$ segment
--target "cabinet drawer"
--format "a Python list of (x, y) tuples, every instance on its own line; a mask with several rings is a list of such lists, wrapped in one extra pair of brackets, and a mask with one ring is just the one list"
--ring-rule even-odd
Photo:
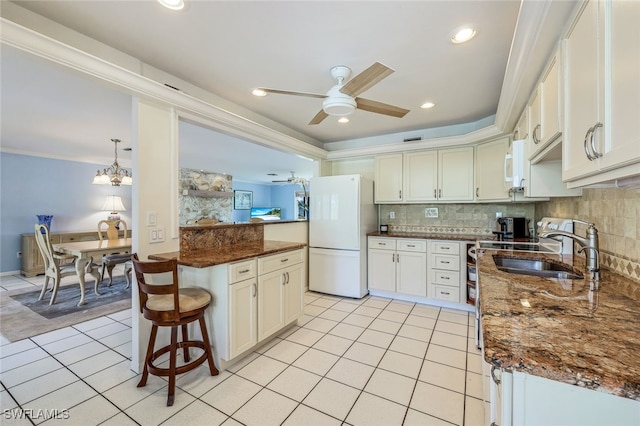
[(258, 258), (258, 274), (260, 275), (274, 271), (295, 264), (303, 262), (303, 254), (302, 250), (294, 250), (296, 251), (291, 251)]
[(229, 264), (228, 271), (229, 276), (228, 279), (230, 284), (238, 282), (247, 279), (252, 278), (256, 276), (256, 262), (254, 258), (250, 260)]
[(451, 271), (439, 270), (433, 269), (431, 277), (434, 284), (442, 285), (451, 286), (458, 288), (460, 284), (460, 271)]
[(402, 251), (409, 251), (426, 253), (427, 248), (426, 241), (422, 240), (408, 240), (398, 239), (397, 242), (397, 250)]
[(437, 255), (432, 255), (431, 260), (432, 264), (432, 268), (437, 269), (441, 269), (453, 271), (460, 271), (460, 256), (455, 256), (439, 255), (435, 254)]
[(431, 241), (431, 252), (439, 254), (445, 254), (460, 255), (460, 247), (459, 243), (455, 242), (435, 241)]
[(436, 299), (445, 300), (458, 303), (460, 301), (459, 294), (459, 288), (455, 288), (447, 286), (433, 285), (434, 291), (433, 297)]
[(392, 250), (396, 250), (396, 240), (389, 238), (369, 238), (369, 248), (375, 249)]

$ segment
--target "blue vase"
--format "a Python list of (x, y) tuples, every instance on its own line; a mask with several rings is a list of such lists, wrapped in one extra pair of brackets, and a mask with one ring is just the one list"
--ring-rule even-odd
[[(50, 231), (51, 227), (51, 221), (53, 217), (53, 215), (37, 215), (38, 223), (46, 226), (49, 231)], [(40, 230), (44, 235), (44, 230)]]

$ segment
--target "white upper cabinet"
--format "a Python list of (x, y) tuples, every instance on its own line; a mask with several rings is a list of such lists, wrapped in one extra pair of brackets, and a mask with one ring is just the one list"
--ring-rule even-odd
[(504, 138), (491, 142), (476, 146), (476, 201), (501, 201), (509, 199), (509, 194), (504, 182), (504, 168), (501, 166), (509, 146), (509, 138)]
[(560, 93), (560, 82), (558, 70), (557, 58), (555, 55), (543, 75), (541, 81), (534, 92), (529, 105), (530, 115), (530, 126), (529, 131), (531, 144), (529, 144), (529, 154), (528, 158), (532, 159), (553, 142), (556, 141), (561, 134), (560, 121), (561, 102)]
[(464, 147), (431, 151), (421, 151), (380, 156), (375, 158), (375, 203), (416, 203), (428, 201), (474, 201), (474, 147)]
[(586, 185), (640, 174), (640, 114), (640, 32), (637, 24), (640, 20), (640, 1), (601, 1), (593, 0), (586, 2), (564, 42), (565, 82), (565, 137), (563, 143), (563, 180), (568, 181), (570, 186)]

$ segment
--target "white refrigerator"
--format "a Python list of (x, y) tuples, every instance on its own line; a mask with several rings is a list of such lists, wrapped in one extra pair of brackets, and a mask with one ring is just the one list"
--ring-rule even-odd
[(309, 290), (318, 292), (355, 298), (361, 298), (367, 294), (367, 233), (375, 231), (377, 224), (377, 215), (373, 200), (373, 182), (358, 175), (340, 175), (312, 178), (310, 184), (309, 241)]

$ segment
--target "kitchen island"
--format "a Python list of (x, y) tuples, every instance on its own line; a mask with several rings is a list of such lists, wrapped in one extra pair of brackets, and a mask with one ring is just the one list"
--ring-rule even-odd
[(492, 392), (493, 418), (499, 425), (520, 424), (604, 424), (615, 425), (640, 424), (640, 295), (640, 284), (608, 270), (603, 271), (598, 291), (591, 291), (589, 279), (558, 279), (508, 273), (498, 269), (494, 256), (536, 259), (565, 264), (588, 277), (583, 256), (573, 256), (499, 250), (479, 250), (477, 255), (481, 336), (484, 358), (494, 378), (498, 371), (502, 373), (502, 382), (496, 379), (490, 383), (500, 389)]
[[(266, 343), (303, 316), (303, 295), (306, 284), (306, 244), (299, 242), (265, 240), (263, 224), (254, 224), (191, 226), (180, 228), (180, 251), (149, 255), (154, 260), (178, 259), (180, 286), (199, 287), (212, 293), (212, 302), (206, 315), (216, 365), (221, 372), (245, 354)], [(190, 333), (198, 334), (199, 330), (191, 329)]]

